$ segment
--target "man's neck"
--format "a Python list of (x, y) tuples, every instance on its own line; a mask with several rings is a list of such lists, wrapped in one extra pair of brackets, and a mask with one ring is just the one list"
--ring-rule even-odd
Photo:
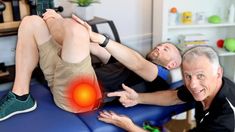
[(214, 98), (215, 97), (211, 98), (213, 97), (208, 97), (208, 98), (202, 101), (201, 102), (203, 106), (203, 110), (205, 111), (208, 110), (210, 106), (212, 101)]

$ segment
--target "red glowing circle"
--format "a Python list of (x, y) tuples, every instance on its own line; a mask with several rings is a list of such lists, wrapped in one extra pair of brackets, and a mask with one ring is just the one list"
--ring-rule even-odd
[(81, 84), (80, 84), (74, 88), (73, 93), (73, 98), (77, 105), (81, 107), (87, 107), (92, 105), (95, 104), (97, 94), (96, 96), (96, 93), (95, 88), (90, 85), (83, 83)]
[(73, 111), (77, 113), (87, 112), (98, 108), (101, 104), (102, 98), (102, 92), (101, 88), (97, 82), (93, 80), (95, 78), (90, 78), (85, 76), (81, 77), (82, 76), (75, 78), (69, 82), (67, 89), (68, 89), (67, 92), (69, 98), (68, 99), (69, 106), (72, 110)]

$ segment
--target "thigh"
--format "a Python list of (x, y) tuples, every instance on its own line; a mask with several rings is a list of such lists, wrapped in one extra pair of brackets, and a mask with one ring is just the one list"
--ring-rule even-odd
[(61, 108), (67, 111), (78, 113), (79, 111), (73, 109), (73, 106), (71, 106), (70, 101), (74, 99), (73, 98), (70, 93), (73, 88), (69, 87), (75, 83), (80, 82), (84, 83), (88, 83), (92, 85), (95, 89), (97, 93), (96, 99), (101, 99), (102, 97), (101, 90), (98, 83), (94, 70), (91, 64), (91, 60), (90, 56), (87, 56), (84, 60), (79, 63), (70, 63), (66, 62), (61, 59), (58, 62), (55, 70), (53, 87), (51, 89), (52, 95), (53, 93), (55, 103)]
[(65, 32), (63, 43), (62, 45), (63, 45), (61, 54), (61, 58), (65, 61), (69, 63), (78, 63), (83, 61), (86, 57), (90, 55), (90, 41), (89, 34), (86, 28), (73, 20), (69, 19), (65, 19), (63, 23), (63, 27)]

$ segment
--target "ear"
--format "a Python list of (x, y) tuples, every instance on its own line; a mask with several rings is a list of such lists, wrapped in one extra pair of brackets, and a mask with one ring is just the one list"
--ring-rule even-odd
[(168, 70), (176, 68), (177, 64), (176, 61), (170, 61), (166, 66), (166, 67)]
[(217, 71), (217, 78), (222, 78), (223, 74), (223, 68), (221, 67), (219, 67)]

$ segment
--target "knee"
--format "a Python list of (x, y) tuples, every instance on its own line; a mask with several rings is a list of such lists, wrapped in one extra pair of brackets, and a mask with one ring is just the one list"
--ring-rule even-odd
[(33, 16), (25, 16), (21, 22), (21, 26), (27, 26), (27, 28), (33, 28), (35, 31), (35, 28), (40, 28), (41, 26), (45, 26), (45, 21), (40, 17), (36, 15), (31, 15)]
[(65, 30), (65, 34), (68, 34), (73, 36), (77, 38), (88, 39), (89, 39), (89, 35), (88, 31), (85, 27), (78, 23), (73, 20), (69, 19), (65, 19), (64, 25), (63, 25)]

